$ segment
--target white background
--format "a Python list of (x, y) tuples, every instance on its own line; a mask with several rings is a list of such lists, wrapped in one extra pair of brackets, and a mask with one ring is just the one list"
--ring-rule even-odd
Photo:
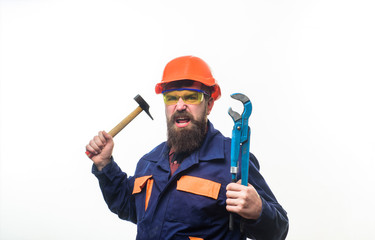
[(138, 106), (133, 99), (136, 94), (141, 94), (150, 105), (154, 122), (143, 112), (116, 137), (115, 157), (120, 166), (132, 176), (139, 158), (166, 138), (164, 110), (161, 96), (154, 93), (154, 86), (161, 78), (163, 68), (168, 61), (179, 56), (192, 54), (203, 58), (210, 66), (222, 89), (222, 98), (216, 102), (210, 119), (224, 135), (230, 136), (233, 123), (226, 110), (231, 106), (241, 113), (241, 105), (230, 98), (230, 93), (243, 92), (253, 101), (253, 112), (250, 118), (251, 134), (251, 150), (261, 162), (261, 171), (279, 201), (287, 211), (290, 221), (289, 239), (374, 239), (375, 187), (374, 109), (375, 21), (375, 4), (370, 0), (327, 0), (305, 1), (292, 0), (234, 1), (200, 1), (52, 0), (0, 0), (1, 127), (0, 198), (0, 239), (135, 239), (136, 225), (121, 220), (108, 210), (101, 195), (96, 178), (91, 173), (91, 162), (85, 155), (85, 145), (100, 130), (109, 130)]

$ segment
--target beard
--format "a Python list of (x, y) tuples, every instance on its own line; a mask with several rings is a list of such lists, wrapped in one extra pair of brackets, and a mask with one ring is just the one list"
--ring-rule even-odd
[[(191, 114), (184, 111), (180, 112), (175, 112), (167, 122), (167, 132), (168, 138), (167, 142), (169, 147), (177, 153), (182, 154), (186, 156), (189, 155), (196, 150), (201, 146), (204, 140), (206, 132), (207, 124), (207, 116), (203, 114), (198, 120), (195, 120)], [(190, 122), (188, 126), (183, 128), (177, 128), (175, 125), (176, 119), (181, 117), (190, 119)]]

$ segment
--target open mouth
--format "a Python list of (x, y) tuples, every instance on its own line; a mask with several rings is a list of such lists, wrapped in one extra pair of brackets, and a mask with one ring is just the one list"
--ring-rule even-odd
[(175, 125), (178, 127), (186, 127), (190, 122), (190, 118), (185, 116), (183, 117), (176, 117), (175, 120)]

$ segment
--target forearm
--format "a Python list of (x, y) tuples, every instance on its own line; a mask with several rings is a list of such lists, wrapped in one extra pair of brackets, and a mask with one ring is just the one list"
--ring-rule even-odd
[(272, 202), (268, 202), (262, 198), (262, 211), (260, 217), (256, 220), (243, 220), (244, 228), (249, 232), (248, 237), (257, 239), (258, 240), (266, 239), (275, 240), (281, 240), (285, 239), (288, 233), (289, 223), (286, 211), (277, 203)]
[(126, 173), (121, 171), (120, 167), (111, 158), (111, 162), (106, 165), (101, 171), (94, 165), (93, 166), (92, 173), (98, 178), (100, 187), (105, 201), (111, 211), (118, 215), (121, 219), (129, 220), (135, 222), (136, 220), (133, 204), (132, 198), (132, 179), (127, 177)]

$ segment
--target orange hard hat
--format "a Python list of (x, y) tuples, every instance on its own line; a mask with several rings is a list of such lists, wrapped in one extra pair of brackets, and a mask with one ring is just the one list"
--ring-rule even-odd
[(213, 77), (210, 69), (206, 62), (199, 58), (194, 56), (183, 56), (174, 59), (169, 62), (164, 69), (162, 81), (155, 86), (155, 91), (158, 95), (162, 92), (164, 87), (167, 83), (182, 80), (193, 80), (201, 83), (212, 88), (211, 97), (215, 100), (219, 99), (221, 95), (221, 91), (219, 86), (216, 81)]

